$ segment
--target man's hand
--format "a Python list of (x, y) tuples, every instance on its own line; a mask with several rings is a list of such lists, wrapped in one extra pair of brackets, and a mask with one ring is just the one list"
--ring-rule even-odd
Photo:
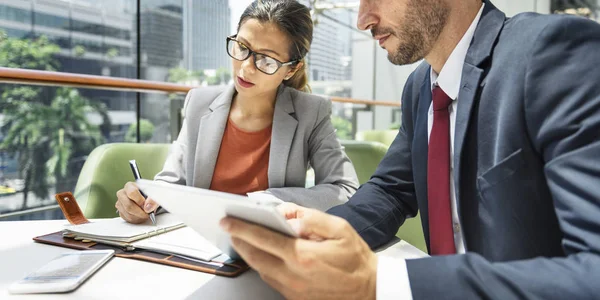
[(328, 215), (322, 212), (297, 206), (281, 205), (278, 209), (283, 213), (300, 236), (309, 239), (291, 238), (257, 225), (251, 224), (232, 218), (224, 218), (221, 222), (221, 227), (232, 235), (232, 244), (243, 259), (261, 275), (262, 279), (289, 299), (375, 299), (377, 258), (367, 245), (347, 222), (340, 218)]
[(117, 201), (115, 205), (121, 217), (129, 223), (142, 223), (148, 220), (149, 218), (148, 214), (156, 210), (158, 206), (157, 203), (149, 198), (144, 199), (135, 183), (131, 182), (127, 182), (124, 187), (124, 188), (117, 191)]

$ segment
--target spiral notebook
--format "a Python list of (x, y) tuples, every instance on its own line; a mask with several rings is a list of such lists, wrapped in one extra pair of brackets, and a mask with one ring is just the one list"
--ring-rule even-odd
[(171, 214), (162, 214), (157, 216), (157, 227), (149, 223), (135, 225), (127, 223), (120, 218), (92, 220), (86, 219), (71, 192), (64, 192), (55, 194), (56, 200), (69, 223), (64, 230), (34, 237), (34, 241), (40, 243), (80, 250), (92, 250), (113, 249), (117, 257), (133, 259), (208, 273), (220, 276), (235, 277), (248, 270), (249, 266), (241, 260), (233, 260), (199, 234), (190, 228), (185, 226)]
[(171, 214), (163, 214), (156, 217), (157, 222), (156, 226), (152, 225), (150, 220), (142, 224), (132, 224), (127, 222), (120, 217), (108, 219), (101, 219), (97, 221), (78, 225), (66, 225), (64, 232), (65, 236), (69, 236), (79, 239), (83, 239), (96, 241), (98, 240), (111, 241), (125, 244), (167, 232), (185, 226)]

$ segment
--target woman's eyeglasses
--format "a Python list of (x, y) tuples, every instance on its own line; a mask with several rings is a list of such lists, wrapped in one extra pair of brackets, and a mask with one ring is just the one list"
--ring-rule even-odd
[(253, 55), (255, 67), (260, 71), (266, 74), (271, 75), (277, 72), (281, 67), (294, 64), (298, 62), (298, 60), (295, 60), (283, 63), (278, 60), (263, 54), (255, 52), (239, 41), (235, 40), (236, 35), (227, 37), (227, 52), (230, 57), (239, 61), (243, 61), (247, 59), (252, 55)]

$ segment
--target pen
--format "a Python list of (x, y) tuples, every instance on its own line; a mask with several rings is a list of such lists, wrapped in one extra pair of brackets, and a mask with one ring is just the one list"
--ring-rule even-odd
[[(141, 175), (138, 168), (135, 160), (129, 160), (129, 163), (134, 176), (135, 180), (141, 179)], [(151, 220), (153, 225), (156, 225), (156, 219), (155, 214), (156, 213), (152, 212), (148, 214)], [(147, 198), (147, 196), (140, 190), (141, 195), (145, 198)]]

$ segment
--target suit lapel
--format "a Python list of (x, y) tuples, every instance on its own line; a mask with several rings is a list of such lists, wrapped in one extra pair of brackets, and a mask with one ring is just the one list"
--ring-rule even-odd
[(430, 70), (426, 75), (421, 86), (418, 98), (414, 100), (418, 101), (418, 106), (416, 115), (415, 130), (413, 142), (413, 147), (412, 152), (418, 155), (413, 155), (413, 171), (416, 193), (419, 200), (419, 208), (421, 212), (421, 216), (424, 232), (426, 242), (429, 243), (428, 218), (427, 191), (427, 163), (428, 141), (428, 113), (432, 98), (430, 78)]
[(290, 91), (282, 85), (279, 89), (275, 105), (273, 120), (269, 162), (268, 171), (268, 175), (269, 187), (283, 187), (285, 184), (285, 178), (288, 159), (294, 136), (297, 128), (298, 122), (294, 114), (295, 112)]
[(454, 171), (456, 198), (456, 205), (460, 208), (460, 193), (461, 163), (463, 159), (463, 147), (470, 120), (472, 119), (472, 109), (476, 101), (479, 87), (484, 74), (485, 62), (491, 57), (495, 44), (497, 38), (502, 29), (505, 19), (505, 15), (497, 9), (488, 1), (486, 1), (483, 13), (474, 34), (474, 38), (468, 51), (462, 71), (461, 88), (459, 92), (456, 116), (454, 143)]
[(195, 157), (194, 180), (193, 186), (204, 188), (209, 188), (211, 183), (223, 136), (230, 110), (233, 96), (235, 91), (235, 86), (231, 85), (213, 101), (209, 107), (209, 112), (201, 118), (199, 125)]

